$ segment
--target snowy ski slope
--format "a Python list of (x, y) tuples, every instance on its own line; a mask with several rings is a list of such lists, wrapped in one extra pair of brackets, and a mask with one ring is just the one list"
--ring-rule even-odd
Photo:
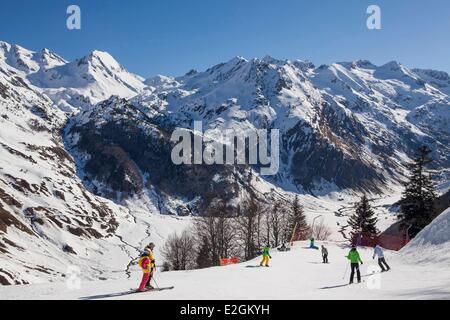
[(273, 250), (270, 268), (258, 267), (260, 258), (232, 266), (210, 268), (201, 270), (156, 273), (156, 279), (159, 287), (176, 286), (173, 290), (124, 295), (120, 294), (138, 285), (142, 273), (134, 267), (131, 279), (124, 281), (107, 281), (81, 282), (79, 289), (69, 289), (68, 283), (32, 285), (9, 287), (0, 287), (0, 298), (5, 299), (73, 299), (91, 300), (102, 299), (136, 299), (140, 300), (163, 299), (192, 299), (196, 300), (209, 299), (339, 299), (450, 299), (450, 272), (445, 262), (434, 264), (433, 269), (427, 268), (427, 264), (407, 262), (401, 254), (386, 251), (386, 259), (393, 269), (385, 274), (376, 273), (372, 275), (372, 271), (378, 271), (376, 261), (372, 259), (372, 250), (368, 248), (359, 249), (364, 263), (362, 267), (363, 283), (348, 286), (349, 271), (343, 279), (347, 264), (345, 256), (349, 250), (345, 243), (328, 243), (330, 264), (322, 264), (319, 250), (307, 249), (307, 242), (297, 242), (290, 252), (277, 252)]

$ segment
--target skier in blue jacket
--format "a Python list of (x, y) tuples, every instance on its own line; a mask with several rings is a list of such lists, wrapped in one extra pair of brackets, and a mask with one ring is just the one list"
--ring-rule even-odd
[(378, 258), (378, 263), (380, 267), (383, 270), (380, 272), (385, 272), (390, 270), (390, 268), (388, 264), (387, 264), (385, 260), (383, 251), (381, 247), (378, 244), (374, 246), (374, 251), (373, 258), (374, 260), (376, 255)]

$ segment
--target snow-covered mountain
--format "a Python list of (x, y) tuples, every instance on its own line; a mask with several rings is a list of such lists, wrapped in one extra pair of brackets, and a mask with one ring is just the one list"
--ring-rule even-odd
[(426, 69), (413, 69), (412, 71), (423, 79), (423, 80), (437, 88), (441, 91), (447, 93), (445, 94), (450, 94), (450, 77), (448, 73), (441, 71)]
[(31, 84), (50, 97), (59, 108), (65, 111), (75, 111), (79, 109), (87, 108), (114, 95), (125, 98), (129, 98), (141, 92), (145, 86), (143, 78), (129, 72), (121, 65), (107, 52), (95, 51), (82, 58), (69, 62), (47, 49), (37, 52), (30, 51), (17, 45), (11, 45), (5, 42), (0, 42), (0, 60), (16, 70), (24, 77), (28, 79)]
[(43, 70), (49, 69), (66, 64), (68, 62), (48, 49), (44, 49), (40, 52), (34, 52), (21, 47), (17, 45), (11, 45), (0, 40), (0, 59), (12, 67), (25, 73), (26, 74), (31, 74), (37, 72), (42, 69)]
[(82, 274), (85, 279), (124, 277), (127, 265), (138, 253), (144, 242), (151, 238), (161, 242), (168, 233), (184, 225), (183, 221), (169, 221), (164, 219), (167, 230), (155, 230), (155, 225), (161, 225), (156, 217), (149, 216), (147, 211), (133, 210), (131, 215), (129, 209), (117, 205), (106, 199), (95, 196), (87, 190), (78, 176), (74, 160), (66, 150), (60, 132), (67, 121), (67, 115), (54, 105), (52, 101), (31, 85), (23, 73), (7, 64), (8, 60), (0, 60), (0, 259), (1, 263), (0, 276), (0, 285), (19, 284), (53, 281), (63, 281), (74, 265)]
[[(193, 120), (202, 120), (206, 129), (216, 129), (219, 133), (228, 128), (239, 130), (247, 129), (274, 128), (281, 130), (282, 142), (282, 170), (273, 182), (287, 185), (292, 184), (298, 189), (324, 194), (331, 189), (354, 188), (377, 190), (388, 181), (397, 180), (402, 177), (405, 162), (420, 144), (428, 144), (433, 148), (437, 168), (450, 168), (449, 150), (450, 104), (448, 95), (434, 82), (428, 83), (417, 73), (394, 61), (378, 67), (367, 61), (359, 61), (321, 66), (317, 68), (309, 62), (300, 61), (278, 60), (270, 57), (248, 60), (238, 57), (226, 63), (217, 65), (203, 72), (191, 72), (179, 78), (159, 77), (149, 79), (146, 83), (155, 87), (130, 101), (151, 117), (164, 118), (178, 126), (191, 127)], [(440, 73), (440, 78), (447, 78)]]
[[(0, 278), (2, 284), (36, 282), (65, 277), (69, 265), (81, 266), (84, 277), (91, 279), (126, 275), (130, 261), (147, 240), (161, 241), (174, 229), (184, 229), (188, 220), (177, 216), (199, 214), (216, 196), (225, 199), (234, 207), (246, 193), (262, 199), (291, 198), (289, 191), (302, 193), (308, 215), (327, 213), (334, 229), (345, 230), (341, 212), (334, 213), (336, 197), (330, 197), (332, 206), (308, 194), (328, 196), (330, 192), (361, 190), (380, 192), (402, 180), (405, 168), (417, 146), (425, 143), (433, 149), (434, 165), (442, 180), (447, 180), (450, 167), (450, 125), (449, 76), (444, 72), (410, 69), (396, 62), (376, 66), (365, 60), (317, 67), (307, 61), (278, 60), (270, 57), (248, 60), (238, 57), (200, 72), (193, 70), (180, 77), (157, 76), (146, 80), (129, 72), (107, 53), (96, 51), (71, 63), (46, 49), (38, 53), (0, 41), (0, 247), (2, 267)], [(206, 165), (176, 166), (170, 160), (171, 147), (170, 134), (175, 127), (192, 128), (193, 120), (202, 120), (204, 128), (219, 133), (231, 127), (239, 132), (266, 128), (281, 130), (280, 170), (276, 176), (259, 176), (257, 168), (248, 165), (232, 166), (210, 166)]]
[(40, 88), (63, 110), (80, 109), (87, 108), (99, 102), (108, 98), (112, 95), (117, 95), (124, 98), (129, 98), (139, 93), (145, 86), (142, 78), (129, 72), (115, 60), (112, 56), (105, 52), (97, 51), (93, 51), (92, 53), (78, 60), (51, 68), (42, 68), (37, 72), (28, 76), (28, 79), (36, 86)]
[[(168, 212), (198, 213), (209, 191), (234, 203), (245, 192), (266, 196), (269, 190), (278, 186), (285, 190), (309, 192), (319, 195), (350, 188), (378, 192), (402, 180), (407, 165), (418, 146), (426, 144), (434, 149), (435, 167), (442, 181), (448, 180), (449, 159), (449, 100), (447, 95), (398, 62), (390, 62), (382, 66), (376, 66), (366, 60), (316, 67), (308, 61), (282, 61), (268, 57), (250, 60), (238, 57), (226, 63), (220, 64), (202, 72), (192, 71), (181, 77), (156, 76), (145, 81), (148, 86), (143, 93), (129, 100), (113, 98), (79, 114), (72, 119), (66, 131), (66, 141), (73, 155), (79, 159), (79, 167), (92, 191), (115, 201), (132, 198), (134, 194), (149, 196), (149, 201), (161, 203)], [(194, 120), (202, 120), (204, 129), (214, 130), (219, 136), (226, 129), (232, 128), (239, 132), (264, 128), (280, 129), (282, 138), (281, 169), (276, 177), (258, 177), (257, 170), (250, 170), (228, 172), (221, 167), (195, 166), (195, 171), (188, 166), (174, 167), (169, 158), (172, 146), (168, 139), (174, 127), (191, 128)], [(107, 161), (114, 169), (100, 170)], [(254, 180), (253, 175), (265, 183), (264, 188)]]

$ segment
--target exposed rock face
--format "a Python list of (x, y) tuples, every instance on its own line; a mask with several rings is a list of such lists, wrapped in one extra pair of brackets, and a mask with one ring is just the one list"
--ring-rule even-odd
[[(129, 198), (136, 194), (145, 193), (149, 189), (154, 189), (160, 197), (169, 197), (182, 198), (189, 202), (197, 198), (202, 205), (207, 193), (215, 194), (219, 197), (230, 200), (238, 196), (240, 187), (244, 187), (237, 177), (245, 175), (245, 167), (237, 168), (236, 173), (232, 166), (212, 165), (175, 165), (171, 159), (171, 154), (174, 143), (170, 141), (171, 132), (163, 127), (156, 124), (157, 119), (150, 118), (126, 100), (114, 97), (101, 103), (91, 110), (81, 113), (73, 119), (66, 130), (68, 143), (71, 150), (80, 157), (80, 169), (83, 173), (87, 181), (97, 181), (90, 187), (95, 193), (119, 201)], [(198, 213), (195, 206), (190, 213)]]

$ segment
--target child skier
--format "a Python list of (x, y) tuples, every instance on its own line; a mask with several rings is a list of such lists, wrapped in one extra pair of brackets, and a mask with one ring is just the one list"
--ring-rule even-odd
[(139, 263), (138, 263), (142, 270), (143, 274), (143, 275), (138, 291), (142, 292), (146, 291), (146, 285), (150, 278), (150, 274), (151, 270), (150, 266), (151, 262), (150, 263), (149, 253), (146, 251), (141, 254), (141, 255), (139, 259)]
[(328, 252), (327, 248), (323, 245), (321, 247), (321, 251), (323, 259), (323, 263), (328, 263)]
[(151, 285), (150, 283), (154, 273), (156, 269), (154, 256), (153, 251), (155, 247), (155, 244), (152, 242), (147, 245), (146, 250), (149, 254), (150, 264), (151, 262), (150, 268), (151, 266), (150, 272), (150, 276), (147, 282), (146, 287), (148, 289), (154, 289)]
[(144, 291), (153, 289), (153, 288), (150, 283), (152, 275), (153, 275), (154, 268), (154, 264), (155, 262), (153, 254), (153, 250), (155, 246), (154, 243), (150, 243), (145, 249), (144, 253), (140, 256), (138, 264), (141, 268), (143, 272), (143, 277), (140, 286), (138, 290), (142, 292)]
[(374, 246), (374, 251), (373, 258), (374, 260), (376, 255), (378, 258), (378, 263), (380, 267), (383, 270), (380, 272), (385, 272), (390, 270), (390, 268), (388, 264), (387, 264), (385, 260), (383, 251), (381, 247), (378, 244)]
[(268, 246), (264, 246), (262, 254), (263, 258), (260, 264), (260, 266), (264, 266), (269, 267), (269, 258), (271, 259), (272, 257), (270, 255), (269, 250), (270, 252), (270, 247)]
[(354, 245), (346, 257), (350, 260), (351, 266), (350, 284), (352, 284), (354, 279), (355, 270), (356, 270), (358, 283), (362, 282), (361, 281), (361, 276), (359, 267), (359, 263), (363, 264), (363, 262), (360, 257), (359, 253)]

